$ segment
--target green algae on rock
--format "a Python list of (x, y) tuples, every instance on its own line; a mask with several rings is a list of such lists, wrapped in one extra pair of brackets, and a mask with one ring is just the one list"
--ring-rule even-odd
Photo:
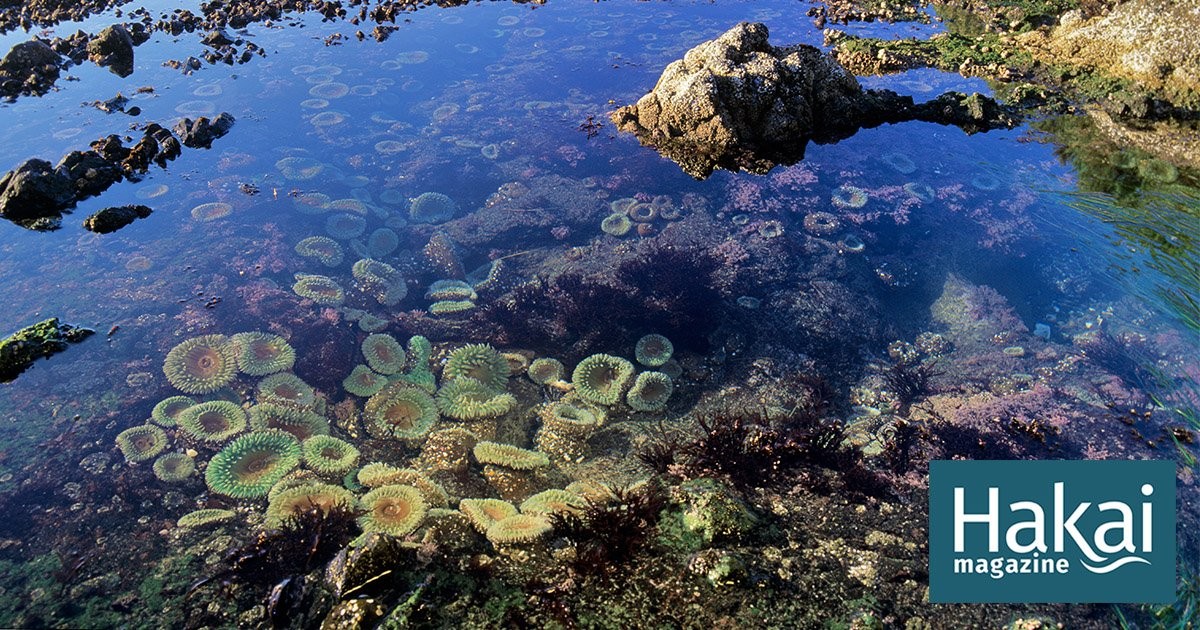
[(79, 342), (94, 334), (93, 330), (63, 324), (56, 318), (50, 318), (41, 322), (25, 327), (0, 341), (0, 382), (10, 382), (31, 366), (38, 358), (47, 357), (67, 349), (69, 344)]

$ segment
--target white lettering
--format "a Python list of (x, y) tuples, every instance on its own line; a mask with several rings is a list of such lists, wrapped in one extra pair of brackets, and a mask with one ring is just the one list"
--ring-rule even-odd
[(964, 500), (965, 489), (957, 486), (954, 490), (954, 552), (961, 552), (965, 551), (964, 534), (964, 525), (968, 523), (982, 523), (988, 525), (988, 552), (995, 553), (999, 551), (999, 489), (995, 487), (988, 488), (988, 509), (986, 513), (969, 514), (965, 513)]

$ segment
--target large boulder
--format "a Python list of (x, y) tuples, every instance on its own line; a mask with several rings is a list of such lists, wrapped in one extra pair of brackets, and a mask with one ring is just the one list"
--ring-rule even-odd
[(911, 98), (886, 90), (863, 90), (854, 76), (821, 50), (807, 45), (776, 47), (769, 44), (767, 26), (757, 23), (740, 23), (714, 40), (700, 44), (666, 67), (653, 90), (634, 104), (617, 109), (610, 117), (620, 130), (634, 133), (642, 144), (654, 147), (694, 177), (705, 178), (716, 168), (764, 173), (778, 164), (790, 164), (802, 159), (808, 141), (825, 143), (843, 139), (863, 128), (890, 122), (925, 120), (955, 124), (969, 120), (969, 132), (996, 126), (990, 115), (1011, 122), (987, 97), (974, 97), (967, 108), (946, 106), (963, 102), (960, 95), (932, 106), (915, 106)]
[(37, 158), (27, 160), (16, 169), (5, 174), (0, 180), (0, 217), (25, 225), (31, 224), (41, 219), (59, 219), (64, 209), (75, 201), (75, 191), (72, 181), (65, 175), (54, 169), (49, 162)]
[(224, 111), (213, 119), (201, 116), (195, 120), (184, 118), (178, 122), (174, 128), (184, 146), (191, 148), (211, 148), (212, 141), (225, 135), (232, 127), (235, 121), (234, 117)]

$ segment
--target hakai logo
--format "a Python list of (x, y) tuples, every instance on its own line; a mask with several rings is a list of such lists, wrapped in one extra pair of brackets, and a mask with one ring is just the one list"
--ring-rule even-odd
[(1175, 599), (1175, 470), (1172, 462), (1119, 461), (936, 461), (930, 466), (930, 599), (934, 602), (1169, 602)]

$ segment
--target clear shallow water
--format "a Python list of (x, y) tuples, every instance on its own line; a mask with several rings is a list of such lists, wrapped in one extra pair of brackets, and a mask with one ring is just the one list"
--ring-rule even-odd
[[(1194, 298), (1195, 249), (1154, 250), (1162, 224), (1136, 224), (1106, 200), (1080, 211), (1076, 172), (1028, 128), (969, 136), (956, 129), (918, 123), (872, 128), (834, 145), (810, 146), (804, 162), (760, 176), (720, 172), (699, 183), (627, 136), (615, 136), (605, 114), (616, 105), (634, 101), (653, 85), (664, 65), (740, 20), (766, 21), (774, 43), (820, 43), (820, 35), (791, 3), (606, 3), (528, 7), (497, 3), (414, 12), (386, 42), (355, 41), (351, 24), (299, 17), (303, 27), (250, 25), (244, 33), (269, 53), (242, 66), (205, 66), (190, 77), (161, 65), (203, 51), (194, 36), (155, 35), (136, 51), (137, 71), (125, 80), (88, 64), (73, 68), (56, 93), (0, 107), (0, 164), (8, 168), (34, 155), (49, 160), (137, 122), (230, 112), (239, 122), (209, 150), (187, 149), (175, 162), (82, 203), (56, 233), (34, 233), (0, 224), (0, 313), (12, 329), (52, 315), (100, 331), (95, 338), (36, 366), (0, 391), (1, 483), (19, 509), (75, 514), (56, 543), (34, 540), (18, 529), (5, 530), (17, 566), (54, 548), (88, 539), (92, 530), (159, 540), (158, 529), (196, 506), (199, 484), (167, 496), (138, 494), (149, 471), (125, 467), (112, 445), (116, 432), (144, 421), (154, 403), (174, 392), (162, 375), (163, 356), (179, 341), (201, 334), (269, 330), (291, 338), (308, 373), (336, 384), (359, 360), (356, 346), (331, 343), (358, 334), (337, 310), (299, 305), (290, 289), (296, 273), (327, 274), (349, 287), (356, 238), (342, 238), (346, 261), (331, 269), (292, 251), (303, 237), (327, 234), (331, 216), (360, 216), (367, 234), (386, 227), (399, 238), (395, 251), (376, 256), (410, 276), (409, 295), (394, 307), (355, 302), (380, 317), (429, 307), (423, 293), (435, 275), (417, 270), (430, 229), (409, 223), (408, 200), (428, 191), (447, 194), (465, 216), (496, 201), (492, 195), (556, 175), (572, 180), (580, 204), (604, 205), (618, 197), (668, 195), (678, 204), (692, 194), (732, 242), (753, 242), (769, 222), (789, 238), (805, 238), (805, 217), (820, 210), (838, 217), (840, 243), (863, 243), (863, 251), (842, 254), (843, 263), (877, 282), (859, 289), (874, 303), (887, 339), (910, 339), (930, 327), (929, 310), (949, 273), (997, 289), (1029, 330), (1046, 324), (1051, 342), (1069, 349), (1072, 337), (1107, 322), (1151, 341), (1139, 346), (1167, 379), (1182, 382), (1183, 402), (1199, 369), (1184, 353), (1197, 347), (1196, 329), (1179, 325), (1179, 299)], [(619, 247), (639, 237), (616, 239), (600, 232), (600, 212), (591, 232), (576, 225), (562, 238), (545, 231), (460, 252), (468, 270), (495, 258), (537, 250), (588, 246)], [(926, 99), (948, 89), (981, 90), (982, 82), (930, 71), (862, 81)], [(148, 203), (155, 213), (112, 235), (93, 236), (78, 225), (92, 210), (124, 203)], [(143, 112), (136, 119), (80, 105), (148, 85), (155, 91), (132, 100)], [(725, 297), (760, 299), (769, 308), (796, 280), (781, 273), (773, 284), (748, 285)], [(78, 463), (94, 454), (107, 454), (110, 476), (98, 496), (80, 496), (78, 485), (96, 482)], [(348, 210), (312, 212), (297, 202), (319, 192)], [(832, 199), (851, 195), (849, 185), (870, 198), (862, 208), (838, 208)], [(229, 215), (198, 221), (192, 211), (211, 203), (227, 204)], [(47, 466), (63, 469), (63, 487), (43, 486)], [(605, 124), (591, 139), (578, 127), (590, 117)], [(860, 369), (888, 352), (882, 343), (861, 358)], [(311, 178), (289, 170), (289, 163), (319, 171)], [(44, 495), (24, 496), (30, 478)], [(700, 361), (709, 349), (689, 348)]]

